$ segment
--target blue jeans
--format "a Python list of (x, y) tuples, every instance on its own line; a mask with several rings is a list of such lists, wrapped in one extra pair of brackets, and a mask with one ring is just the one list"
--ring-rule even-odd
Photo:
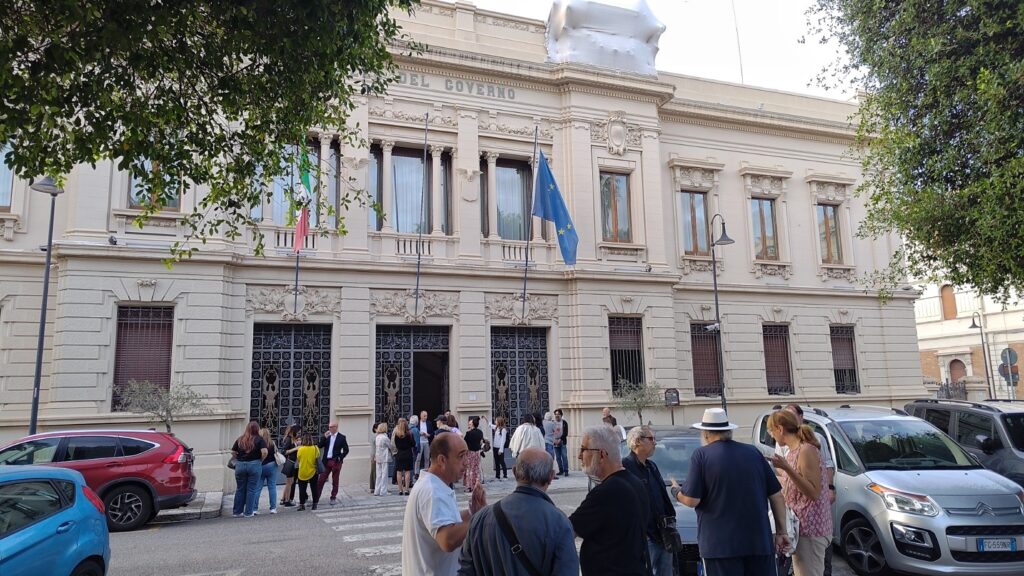
[(567, 457), (567, 449), (564, 443), (554, 447), (555, 457), (558, 467), (558, 472), (567, 475), (569, 471)]
[(668, 552), (662, 544), (648, 539), (648, 548), (653, 570), (653, 576), (671, 576), (674, 574), (673, 567), (673, 555)]
[(259, 494), (259, 483), (261, 475), (261, 463), (258, 459), (251, 461), (236, 461), (235, 473), (236, 487), (233, 503), (233, 514), (243, 514), (250, 517), (254, 511), (254, 506)]
[(553, 444), (547, 443), (545, 443), (545, 451), (549, 454), (547, 455), (551, 456), (553, 460), (555, 456)]
[(255, 500), (253, 504), (253, 511), (259, 511), (259, 495), (264, 485), (267, 487), (269, 498), (269, 508), (274, 511), (277, 507), (277, 491), (276, 487), (278, 472), (278, 467), (275, 461), (270, 462), (262, 465), (260, 478), (257, 484), (257, 491)]

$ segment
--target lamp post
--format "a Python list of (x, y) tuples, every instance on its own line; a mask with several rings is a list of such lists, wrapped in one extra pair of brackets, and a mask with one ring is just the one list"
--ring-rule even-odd
[(727, 235), (724, 219), (720, 214), (716, 213), (711, 219), (709, 227), (713, 237), (715, 218), (721, 222), (721, 234), (717, 239), (712, 241), (711, 245), (713, 290), (715, 310), (715, 323), (717, 346), (718, 373), (721, 397), (721, 408), (727, 412), (727, 403), (725, 389), (724, 367), (721, 332), (722, 334), (717, 281), (717, 263), (715, 246), (732, 244), (736, 242)]
[(30, 424), (29, 429), (29, 435), (36, 434), (38, 414), (45, 330), (52, 249), (55, 203), (57, 196), (64, 192), (49, 176), (45, 176), (30, 186), (32, 190), (50, 195), (51, 199), (43, 285), (35, 366)]
[(983, 356), (986, 379), (990, 394), (990, 398), (996, 398), (994, 390), (994, 386), (989, 365), (989, 353), (985, 333), (982, 324), (982, 318), (980, 313), (976, 311), (972, 314), (972, 321), (970, 329), (978, 329), (981, 335)]

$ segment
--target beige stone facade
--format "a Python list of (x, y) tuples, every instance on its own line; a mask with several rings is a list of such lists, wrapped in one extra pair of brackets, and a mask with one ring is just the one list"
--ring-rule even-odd
[[(304, 239), (298, 308), (293, 303), (293, 233), (275, 218), (273, 201), (263, 208), (266, 257), (255, 257), (252, 235), (233, 241), (212, 238), (192, 260), (167, 269), (160, 261), (183, 231), (173, 211), (165, 211), (137, 230), (128, 203), (129, 177), (107, 162), (75, 169), (58, 201), (40, 419), (41, 428), (148, 425), (139, 416), (111, 411), (119, 306), (173, 305), (172, 385), (188, 385), (211, 398), (212, 413), (180, 423), (176, 432), (196, 449), (201, 488), (234, 486), (223, 466), (226, 449), (250, 416), (252, 396), (266, 393), (254, 359), (254, 339), (275, 326), (318, 326), (329, 338), (329, 373), (316, 373), (330, 417), (338, 419), (354, 450), (343, 472), (352, 481), (367, 474), (372, 424), (401, 406), (403, 373), (389, 381), (378, 350), (383, 326), (440, 327), (447, 337), (441, 403), (459, 417), (497, 412), (495, 328), (541, 329), (546, 375), (544, 408), (563, 408), (574, 434), (599, 420), (599, 409), (613, 403), (609, 317), (638, 319), (643, 378), (680, 391), (681, 407), (644, 413), (657, 422), (693, 422), (719, 398), (695, 395), (691, 325), (714, 320), (710, 256), (684, 251), (683, 192), (703, 194), (706, 218), (721, 212), (735, 244), (718, 248), (725, 382), (732, 418), (747, 428), (757, 413), (779, 402), (900, 404), (923, 393), (912, 293), (898, 293), (887, 305), (855, 283), (855, 278), (887, 263), (897, 240), (868, 241), (854, 235), (865, 205), (851, 193), (860, 179), (858, 164), (847, 157), (853, 104), (664, 73), (651, 76), (547, 60), (544, 22), (476, 10), (472, 5), (425, 1), (413, 18), (401, 18), (407, 33), (431, 48), (418, 56), (397, 55), (403, 76), (386, 97), (360, 98), (350, 120), (374, 148), (338, 147), (337, 172), (323, 171), (334, 187), (368, 188), (378, 181), (387, 218), (379, 231), (364, 206), (343, 209), (348, 235), (329, 233)], [(30, 406), (48, 200), (16, 180), (9, 210), (0, 219), (0, 441), (24, 435)], [(580, 236), (577, 266), (563, 265), (552, 225), (533, 223), (527, 308), (522, 308), (522, 262), (527, 242), (499, 237), (497, 168), (508, 160), (530, 165), (535, 127)], [(397, 153), (422, 150), (425, 113), (430, 117), (431, 189), (449, 191), (432, 195), (425, 208), (430, 222), (422, 241), (422, 299), (413, 298), (418, 236), (400, 231), (403, 206), (396, 206)], [(786, 327), (783, 364), (788, 365), (792, 395), (768, 394), (763, 326)], [(838, 394), (830, 327), (852, 328), (855, 394)], [(614, 225), (628, 229), (630, 238), (606, 240), (609, 216), (602, 202), (602, 174), (621, 176), (629, 190)], [(771, 249), (753, 231), (764, 227), (752, 208), (757, 198), (772, 202), (775, 224)], [(828, 206), (837, 230), (826, 243), (819, 226), (818, 204)], [(326, 169), (334, 136), (327, 128), (317, 133)], [(181, 200), (182, 211), (193, 208), (203, 189), (192, 188)]]

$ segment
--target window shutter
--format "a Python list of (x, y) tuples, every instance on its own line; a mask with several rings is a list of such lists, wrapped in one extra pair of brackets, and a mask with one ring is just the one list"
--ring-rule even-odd
[(763, 339), (764, 345), (766, 377), (768, 393), (772, 395), (786, 395), (794, 393), (790, 364), (788, 340), (788, 325), (763, 325)]
[(118, 308), (114, 380), (112, 407), (115, 411), (120, 409), (120, 392), (131, 380), (140, 381), (147, 381), (154, 385), (166, 388), (170, 387), (174, 308), (169, 306), (151, 307), (122, 306)]

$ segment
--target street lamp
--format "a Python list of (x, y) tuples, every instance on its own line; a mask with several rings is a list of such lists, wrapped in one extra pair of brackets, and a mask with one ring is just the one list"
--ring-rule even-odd
[(969, 329), (977, 329), (981, 332), (983, 358), (987, 384), (989, 388), (990, 398), (996, 399), (991, 373), (989, 366), (989, 354), (984, 329), (982, 325), (982, 318), (980, 313), (976, 311), (972, 314), (972, 322)]
[(721, 215), (716, 213), (711, 219), (709, 226), (713, 237), (715, 218), (719, 219), (721, 223), (721, 235), (715, 240), (711, 244), (713, 291), (714, 295), (718, 364), (719, 370), (719, 381), (721, 397), (721, 405), (723, 410), (727, 412), (727, 403), (725, 389), (724, 367), (721, 332), (721, 324), (717, 280), (717, 263), (715, 247), (733, 244), (735, 241), (727, 235), (724, 219)]
[(43, 285), (35, 366), (31, 414), (29, 431), (30, 435), (36, 434), (41, 383), (41, 376), (47, 307), (49, 282), (52, 251), (52, 243), (56, 197), (64, 192), (49, 176), (45, 176), (40, 180), (30, 185), (31, 190), (51, 195), (51, 200)]

